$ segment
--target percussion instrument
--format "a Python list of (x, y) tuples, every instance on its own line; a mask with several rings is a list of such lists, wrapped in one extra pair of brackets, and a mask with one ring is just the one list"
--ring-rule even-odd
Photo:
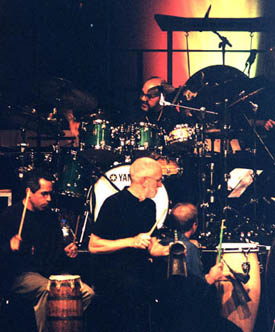
[(150, 123), (140, 122), (139, 124), (135, 124), (135, 138), (136, 140), (135, 149), (140, 150), (146, 150), (148, 149), (157, 151), (157, 150), (162, 148), (163, 144), (163, 134), (157, 125), (152, 124)]
[(100, 158), (108, 158), (109, 154), (111, 157), (113, 154), (112, 147), (111, 130), (112, 130), (109, 122), (105, 120), (101, 119), (96, 119), (88, 121), (82, 122), (79, 129), (79, 134), (80, 146), (82, 150), (93, 149), (94, 154), (96, 159)]
[(61, 195), (77, 198), (84, 197), (88, 188), (86, 188), (87, 180), (84, 174), (87, 170), (85, 166), (84, 160), (79, 157), (79, 153), (76, 149), (71, 149), (67, 151), (61, 152), (61, 160), (60, 174), (57, 183), (57, 192)]
[(165, 137), (165, 141), (167, 150), (172, 152), (189, 151), (191, 150), (194, 145), (195, 132), (195, 128), (191, 127), (190, 128), (188, 124), (177, 124), (174, 128), (169, 134), (169, 135)]
[(152, 151), (161, 152), (164, 145), (164, 135), (162, 129), (155, 124), (148, 123), (144, 122), (140, 122), (127, 125), (121, 125), (117, 127), (113, 131), (116, 143), (115, 150), (120, 152), (132, 153), (138, 151), (146, 151), (148, 150)]
[(47, 319), (49, 332), (78, 331), (82, 331), (83, 327), (83, 310), (81, 296), (81, 281), (80, 276), (76, 275), (51, 275), (49, 278), (49, 284), (48, 288), (49, 292), (48, 298)]
[[(105, 200), (105, 199), (114, 194), (119, 190), (121, 190), (126, 186), (130, 186), (130, 175), (129, 173), (130, 169), (130, 165), (121, 165), (110, 169), (102, 176), (98, 180), (95, 184), (93, 189), (95, 194), (95, 203), (91, 194), (90, 201), (90, 208), (92, 214), (94, 211), (94, 221), (96, 221), (100, 208)], [(157, 195), (152, 200), (156, 203), (156, 220), (160, 219), (159, 224), (156, 226), (159, 228), (163, 225), (166, 215), (165, 210), (168, 211), (169, 201), (167, 192), (163, 184), (158, 190)], [(118, 189), (117, 191), (112, 185), (113, 183)], [(105, 178), (106, 176), (109, 180), (109, 181)]]
[(218, 293), (221, 299), (222, 311), (222, 315), (237, 325), (245, 332), (253, 332), (253, 330), (257, 314), (260, 298), (261, 287), (260, 274), (260, 270), (257, 253), (260, 250), (256, 244), (244, 243), (223, 243), (221, 248), (222, 252), (222, 261), (224, 261), (224, 272), (226, 273), (232, 269), (235, 273), (240, 273), (247, 277), (248, 281), (246, 283), (242, 283), (244, 291), (246, 292), (244, 298), (247, 298), (247, 302), (242, 301), (238, 301), (237, 289), (235, 289), (231, 281), (221, 281), (217, 283)]
[(157, 161), (160, 165), (162, 169), (162, 174), (165, 176), (169, 176), (179, 174), (181, 174), (183, 170), (182, 169), (175, 160), (163, 157), (159, 157), (161, 158), (156, 159)]

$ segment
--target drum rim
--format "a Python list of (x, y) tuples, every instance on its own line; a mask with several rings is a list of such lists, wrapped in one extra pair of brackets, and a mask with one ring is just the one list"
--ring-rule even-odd
[(51, 275), (49, 278), (49, 280), (54, 281), (64, 281), (75, 280), (80, 278), (80, 275)]

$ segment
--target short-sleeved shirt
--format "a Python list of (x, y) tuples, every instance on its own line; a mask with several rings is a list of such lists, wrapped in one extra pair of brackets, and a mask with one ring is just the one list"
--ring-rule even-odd
[[(140, 233), (145, 233), (150, 231), (156, 220), (156, 210), (155, 203), (150, 199), (145, 199), (144, 201), (140, 201), (125, 188), (125, 189), (117, 193), (106, 199), (101, 208), (92, 233), (102, 238), (110, 240), (114, 240), (124, 238), (133, 237)], [(146, 250), (131, 248), (124, 248), (113, 253), (96, 255), (97, 268), (104, 270), (127, 268), (139, 269), (148, 261), (148, 251)]]

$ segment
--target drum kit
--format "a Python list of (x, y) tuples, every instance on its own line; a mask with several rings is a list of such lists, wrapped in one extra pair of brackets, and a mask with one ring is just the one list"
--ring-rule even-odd
[[(56, 179), (56, 205), (58, 210), (68, 207), (72, 208), (76, 207), (76, 214), (88, 215), (94, 223), (104, 199), (130, 183), (129, 166), (132, 161), (141, 156), (149, 156), (157, 160), (161, 165), (164, 178), (164, 184), (155, 199), (157, 210), (157, 218), (162, 215), (158, 228), (164, 224), (163, 208), (168, 210), (171, 205), (183, 199), (173, 197), (175, 183), (183, 187), (181, 192), (190, 190), (196, 192), (196, 199), (202, 209), (202, 223), (200, 238), (208, 247), (217, 245), (219, 221), (222, 216), (221, 206), (228, 206), (228, 195), (227, 184), (233, 164), (241, 153), (240, 134), (243, 128), (231, 128), (232, 116), (224, 116), (224, 100), (227, 99), (227, 109), (231, 115), (235, 112), (235, 107), (240, 105), (251, 96), (260, 93), (261, 89), (248, 84), (249, 80), (246, 75), (234, 68), (227, 66), (210, 66), (194, 74), (185, 84), (191, 91), (191, 97), (182, 102), (183, 94), (176, 101), (175, 107), (191, 110), (198, 120), (193, 124), (177, 123), (171, 131), (167, 132), (156, 124), (146, 122), (122, 123), (114, 125), (98, 107), (97, 99), (89, 92), (76, 88), (70, 81), (56, 77), (40, 81), (27, 99), (40, 100), (25, 107), (6, 103), (6, 114), (3, 119), (6, 128), (19, 129), (21, 133), (21, 143), (15, 148), (1, 148), (1, 154), (12, 158), (18, 178), (22, 178), (26, 172), (44, 165), (53, 173)], [(229, 206), (227, 212), (234, 221), (228, 223), (227, 236), (245, 237), (250, 232), (256, 236), (260, 234), (266, 235), (266, 231), (262, 231), (249, 220), (250, 229), (246, 230), (248, 217), (236, 212), (239, 208)], [(63, 112), (72, 108), (80, 123), (78, 144), (74, 144), (76, 138), (63, 134), (67, 124)], [(195, 173), (195, 188), (187, 188), (185, 183), (180, 179), (191, 177), (191, 172)], [(30, 147), (29, 140), (36, 141), (36, 147)], [(27, 137), (29, 131), (35, 132), (35, 136)], [(253, 166), (253, 150), (249, 155), (252, 160), (251, 169)], [(190, 164), (193, 170), (189, 173)], [(185, 162), (189, 157), (190, 163)], [(243, 166), (235, 165), (234, 168)]]

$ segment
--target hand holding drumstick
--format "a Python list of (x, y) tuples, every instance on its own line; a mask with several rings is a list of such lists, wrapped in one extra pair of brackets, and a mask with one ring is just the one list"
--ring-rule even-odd
[(20, 246), (22, 239), (21, 235), (25, 218), (26, 211), (29, 199), (30, 193), (30, 189), (28, 189), (26, 199), (25, 199), (23, 212), (21, 218), (18, 234), (14, 235), (10, 240), (10, 247), (12, 251), (18, 251), (20, 248)]

